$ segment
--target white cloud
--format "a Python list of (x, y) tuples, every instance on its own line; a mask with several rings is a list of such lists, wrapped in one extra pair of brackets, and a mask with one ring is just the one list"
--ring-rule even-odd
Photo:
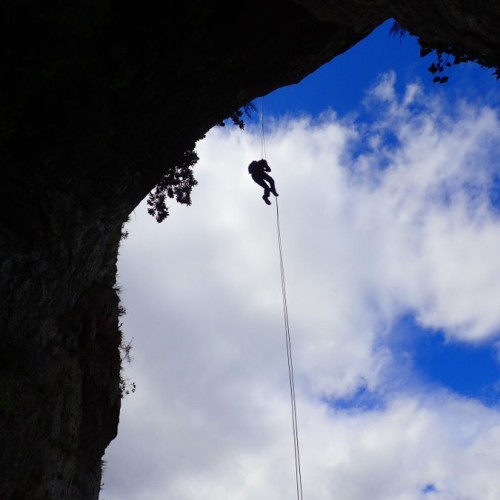
[[(500, 219), (487, 198), (500, 142), (499, 113), (462, 103), (452, 111), (436, 98), (424, 97), (418, 84), (410, 84), (401, 99), (394, 90), (395, 75), (384, 77), (366, 102), (384, 110), (375, 120), (358, 123), (326, 114), (317, 122), (306, 118), (267, 124), (266, 150), (278, 190), (296, 386), (305, 494), (306, 498), (343, 500), (445, 498), (492, 499), (499, 490), (500, 428), (497, 411), (447, 393), (423, 392), (415, 385), (391, 394), (387, 374), (393, 376), (391, 351), (384, 347), (383, 334), (404, 314), (413, 313), (423, 326), (444, 330), (448, 337), (465, 341), (492, 339), (500, 329), (500, 264), (496, 251), (500, 246)], [(292, 498), (294, 494), (293, 448), (276, 230), (276, 210), (262, 203), (261, 190), (249, 177), (246, 166), (260, 155), (260, 130), (249, 127), (247, 131), (214, 128), (197, 148), (200, 158), (192, 207), (172, 206), (170, 219), (158, 226), (140, 205), (129, 226), (130, 234), (121, 251), (119, 279), (127, 312), (123, 322), (126, 335), (133, 338), (133, 362), (126, 375), (137, 384), (137, 392), (124, 400), (119, 434), (108, 450), (103, 499), (207, 499)], [(325, 398), (352, 396), (362, 386), (386, 395), (385, 406), (365, 411), (334, 411), (324, 403)]]

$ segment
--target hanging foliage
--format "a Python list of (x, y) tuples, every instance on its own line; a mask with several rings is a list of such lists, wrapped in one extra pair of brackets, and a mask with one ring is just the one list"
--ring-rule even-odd
[(159, 223), (165, 220), (169, 213), (166, 203), (167, 197), (173, 199), (182, 204), (191, 205), (191, 193), (192, 189), (197, 183), (193, 173), (192, 168), (199, 159), (195, 151), (195, 146), (194, 144), (183, 152), (181, 156), (178, 160), (173, 162), (173, 166), (168, 169), (155, 188), (149, 195), (147, 201), (148, 209), (148, 213), (154, 217)]
[[(158, 223), (162, 222), (168, 217), (169, 213), (168, 207), (166, 204), (167, 198), (174, 199), (179, 203), (186, 205), (191, 205), (191, 193), (192, 189), (197, 183), (194, 177), (193, 168), (199, 159), (195, 149), (195, 144), (191, 144), (179, 157), (171, 162), (172, 166), (170, 166), (153, 191), (149, 193), (147, 201), (148, 209), (148, 213), (155, 218)], [(237, 110), (228, 117), (232, 123), (242, 129), (244, 128), (243, 113), (250, 117), (255, 108), (252, 102), (246, 105), (241, 109)], [(225, 126), (224, 120), (218, 126)]]

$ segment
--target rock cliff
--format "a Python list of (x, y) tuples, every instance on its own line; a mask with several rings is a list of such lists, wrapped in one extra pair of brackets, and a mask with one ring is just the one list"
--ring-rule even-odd
[(170, 4), (108, 0), (22, 1), (1, 3), (0, 154), (1, 161), (0, 202), (0, 499), (93, 499), (99, 496), (101, 457), (117, 431), (121, 396), (119, 301), (115, 285), (116, 261), (122, 225), (131, 211), (178, 162), (208, 130), (257, 97), (298, 81), (359, 41), (387, 19), (395, 18), (404, 29), (421, 38), (423, 45), (454, 51), (497, 69), (500, 65), (500, 4), (494, 0), (293, 0), (193, 1)]

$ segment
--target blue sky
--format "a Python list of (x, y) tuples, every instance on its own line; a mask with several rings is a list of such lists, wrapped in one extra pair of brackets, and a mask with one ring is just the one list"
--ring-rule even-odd
[[(436, 54), (430, 54), (424, 58), (420, 57), (417, 38), (407, 34), (402, 37), (388, 35), (393, 21), (387, 21), (370, 36), (305, 79), (298, 85), (289, 86), (276, 91), (264, 99), (264, 113), (275, 116), (308, 114), (315, 117), (331, 107), (340, 117), (359, 110), (366, 91), (382, 72), (396, 70), (399, 78), (395, 85), (396, 91), (402, 93), (406, 82), (418, 79), (424, 91), (432, 93), (440, 91), (451, 104), (458, 99), (466, 98), (474, 101), (487, 95), (487, 102), (496, 107), (499, 102), (498, 84), (490, 70), (471, 64), (453, 66), (446, 72), (451, 78), (443, 85), (432, 83), (432, 75), (427, 69), (434, 60)], [(403, 354), (411, 357), (413, 375), (434, 384), (438, 384), (464, 396), (477, 398), (488, 404), (497, 404), (500, 400), (500, 365), (496, 355), (495, 340), (480, 345), (446, 341), (444, 332), (423, 329), (411, 315), (402, 319), (394, 326), (389, 343), (394, 354), (399, 357)], [(500, 189), (497, 177), (490, 191), (490, 200), (498, 209)], [(257, 109), (261, 110), (262, 100), (253, 101)], [(366, 401), (366, 391), (360, 391), (361, 400)], [(362, 121), (370, 120), (371, 116), (362, 116)]]
[(434, 385), (438, 385), (463, 396), (480, 400), (483, 404), (495, 407), (498, 406), (500, 394), (500, 375), (497, 349), (494, 341), (477, 344), (473, 344), (466, 342), (447, 342), (444, 332), (422, 329), (411, 316), (401, 319), (391, 333), (390, 343), (392, 352), (397, 356), (401, 365), (409, 365), (411, 372), (423, 382)]
[[(490, 71), (470, 65), (451, 67), (446, 85), (433, 84), (428, 68), (433, 57), (420, 58), (415, 39), (389, 37), (390, 21), (357, 46), (297, 84), (264, 97), (267, 158), (278, 189), (295, 377), (304, 497), (319, 500), (457, 499), (495, 499), (500, 497), (500, 372), (499, 368), (500, 298), (500, 233), (499, 198), (500, 108), (498, 84)], [(138, 389), (124, 399), (118, 436), (107, 450), (102, 499), (207, 499), (294, 498), (295, 492), (292, 433), (274, 206), (263, 204), (261, 189), (248, 177), (247, 164), (261, 156), (260, 118), (255, 116), (243, 131), (231, 126), (214, 128), (196, 147), (200, 160), (194, 169), (198, 181), (190, 208), (171, 203), (171, 216), (159, 226), (147, 213), (144, 202), (133, 212), (120, 253), (118, 279), (127, 313), (123, 318), (124, 336), (132, 341), (132, 363), (124, 373)]]
[[(265, 102), (266, 112), (277, 115), (307, 113), (315, 115), (332, 106), (339, 115), (344, 115), (358, 108), (364, 94), (380, 74), (395, 69), (399, 77), (395, 88), (401, 92), (406, 82), (418, 78), (425, 89), (435, 91), (441, 85), (432, 83), (432, 75), (427, 69), (435, 59), (435, 54), (430, 54), (423, 58), (419, 54), (419, 47), (417, 39), (407, 34), (400, 38), (389, 34), (393, 21), (387, 21), (366, 38), (350, 49), (302, 80), (299, 85), (287, 86), (272, 93)], [(442, 89), (452, 100), (458, 96), (474, 99), (487, 94), (490, 102), (498, 104), (500, 99), (491, 71), (470, 63), (450, 67), (447, 74), (451, 77)]]

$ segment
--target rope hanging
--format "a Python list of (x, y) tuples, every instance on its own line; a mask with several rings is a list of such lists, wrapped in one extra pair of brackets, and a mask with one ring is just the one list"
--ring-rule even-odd
[[(298, 434), (296, 403), (294, 383), (294, 377), (290, 333), (286, 293), (285, 276), (283, 258), (278, 200), (275, 196), (276, 208), (278, 243), (280, 266), (282, 295), (286, 343), (287, 361), (288, 365), (289, 381), (291, 404), (294, 450), (295, 470), (297, 500), (303, 500), (302, 484), (302, 480), (300, 462), (300, 454)], [(261, 129), (262, 133), (261, 142), (261, 158), (266, 159), (264, 119), (264, 97), (262, 97), (261, 106)]]
[(261, 104), (261, 133), (262, 131), (261, 138), (261, 158), (266, 159), (265, 139), (264, 120), (264, 97), (262, 97)]
[(282, 250), (282, 246), (280, 228), (279, 207), (277, 198), (275, 198), (276, 204), (278, 243), (280, 262), (281, 282), (283, 302), (284, 319), (286, 339), (286, 346), (288, 366), (290, 392), (292, 412), (292, 421), (294, 445), (296, 483), (297, 497), (298, 500), (303, 500), (302, 485), (302, 480), (300, 462), (300, 453), (298, 435), (298, 431), (296, 405), (294, 382), (294, 377), (292, 355), (287, 303), (286, 295), (285, 277)]

